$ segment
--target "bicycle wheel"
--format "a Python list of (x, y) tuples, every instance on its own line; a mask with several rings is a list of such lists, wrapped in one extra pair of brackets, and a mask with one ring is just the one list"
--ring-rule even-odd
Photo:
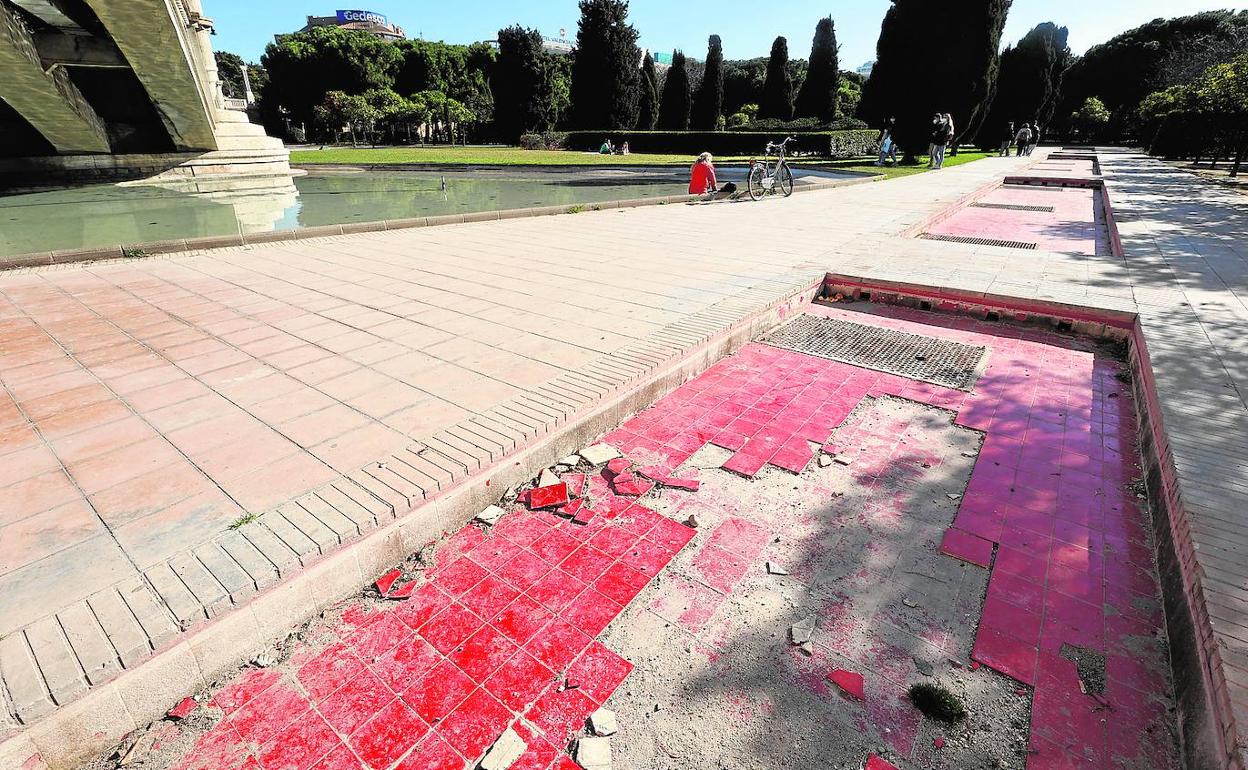
[(786, 163), (781, 165), (776, 174), (776, 182), (783, 196), (787, 198), (794, 192), (794, 178), (791, 170)]
[(764, 168), (761, 164), (755, 164), (750, 170), (747, 180), (747, 188), (749, 196), (753, 201), (759, 201), (766, 191), (763, 188)]

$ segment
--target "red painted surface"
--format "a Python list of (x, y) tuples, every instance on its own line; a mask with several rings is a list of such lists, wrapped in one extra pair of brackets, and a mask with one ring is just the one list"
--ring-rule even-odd
[(835, 684), (847, 695), (859, 701), (866, 701), (864, 678), (862, 674), (841, 669), (835, 669), (828, 674), (828, 680)]
[[(177, 767), (189, 770), (367, 767), (373, 770), (461, 767), (476, 760), (507, 726), (516, 724), (530, 746), (516, 768), (576, 767), (560, 749), (628, 675), (632, 665), (594, 640), (695, 535), (694, 579), (674, 576), (652, 611), (697, 635), (749, 569), (759, 569), (770, 534), (742, 513), (701, 534), (612, 491), (612, 480), (632, 467), (677, 468), (707, 441), (734, 451), (730, 469), (750, 476), (768, 464), (790, 471), (798, 464), (797, 441), (823, 442), (864, 397), (892, 395), (956, 411), (958, 424), (986, 434), (947, 546), (951, 554), (993, 565), (973, 658), (1034, 688), (1029, 767), (1177, 767), (1164, 706), (1168, 694), (1155, 575), (1141, 513), (1123, 487), (1133, 476), (1136, 429), (1129, 392), (1113, 378), (1119, 367), (1057, 336), (893, 309), (872, 323), (990, 347), (990, 360), (972, 392), (956, 391), (755, 344), (748, 346), (604, 437), (628, 456), (625, 465), (576, 481), (588, 509), (595, 512), (585, 525), (551, 511), (512, 511), (489, 535), (469, 525), (443, 543), (428, 580), (405, 601), (344, 611), (333, 644), (295, 652), (292, 675), (247, 670), (211, 700), (226, 716)], [(860, 680), (835, 682), (856, 698), (862, 724), (890, 726), (889, 747), (903, 756), (912, 751), (920, 720), (900, 685), (913, 663), (884, 639), (868, 637), (868, 645), (836, 651), (863, 666)], [(1064, 644), (1091, 647), (1107, 655), (1107, 692), (1095, 700), (1081, 692), (1073, 665), (1060, 655)], [(851, 468), (868, 485), (891, 466), (864, 433)], [(832, 695), (827, 657), (806, 657), (790, 649), (812, 690)], [(820, 624), (836, 639), (871, 633), (829, 605)], [(837, 308), (815, 308), (810, 312), (862, 320)], [(879, 510), (897, 503), (881, 490)], [(872, 756), (868, 768), (894, 767)], [(1106, 703), (1112, 711), (1113, 731), (1106, 726)]]

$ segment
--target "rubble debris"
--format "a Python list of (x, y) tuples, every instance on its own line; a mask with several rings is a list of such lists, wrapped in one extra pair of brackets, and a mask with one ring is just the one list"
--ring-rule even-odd
[(591, 465), (597, 466), (602, 465), (613, 459), (621, 457), (621, 453), (614, 447), (608, 444), (597, 444), (581, 450), (579, 456)]
[(680, 489), (696, 493), (700, 488), (700, 481), (695, 478), (684, 478), (675, 476), (667, 469), (657, 466), (650, 466), (640, 469), (639, 474), (661, 486)]
[(909, 608), (918, 608), (919, 604), (912, 599), (908, 597), (903, 597), (902, 600), (903, 605)]
[(509, 726), (484, 756), (479, 766), (481, 770), (506, 770), (514, 764), (523, 754), (527, 750), (527, 745), (521, 737)]
[(899, 770), (896, 766), (875, 754), (871, 754), (868, 758), (867, 762), (865, 766), (865, 770)]
[(934, 667), (932, 663), (925, 659), (915, 656), (912, 659), (917, 671), (924, 676), (930, 677), (934, 675)]
[(828, 467), (833, 464), (833, 459), (831, 455), (821, 452), (818, 457), (818, 463), (819, 467), (824, 468)]
[(597, 710), (590, 715), (590, 724), (592, 732), (597, 736), (604, 737), (615, 734), (618, 730), (618, 725), (616, 714), (612, 711), (604, 707)]
[(560, 482), (548, 487), (536, 487), (529, 491), (528, 506), (531, 510), (537, 510), (561, 506), (569, 501), (568, 489), (565, 483)]
[(951, 500), (959, 500), (963, 497), (961, 494), (947, 493), (947, 497)]
[(801, 650), (805, 655), (809, 656), (813, 656), (814, 652), (814, 647), (813, 642), (809, 641), (805, 641), (798, 645)]
[(401, 577), (402, 573), (400, 569), (396, 568), (390, 570), (377, 579), (375, 583), (376, 590), (384, 597), (397, 580)]
[(498, 523), (505, 513), (503, 509), (496, 505), (491, 505), (479, 513), (476, 517), (476, 521), (492, 526)]
[(699, 526), (699, 520), (694, 514), (690, 514), (683, 523), (687, 526), (696, 530)]
[(838, 454), (833, 458), (834, 462), (838, 464), (843, 466), (847, 466), (851, 464), (852, 459), (844, 455)]
[(577, 740), (575, 758), (577, 763), (585, 770), (610, 770), (612, 761), (610, 740), (603, 737), (587, 737)]
[(618, 476), (628, 471), (631, 466), (631, 462), (623, 457), (617, 457), (607, 462), (605, 469), (608, 473)]
[(813, 615), (800, 620), (792, 625), (790, 629), (790, 637), (793, 644), (798, 645), (813, 641), (813, 636), (816, 626), (817, 618)]
[(535, 486), (540, 487), (549, 487), (559, 483), (559, 477), (548, 468), (542, 470), (538, 478)]
[(194, 698), (188, 696), (181, 701), (167, 712), (166, 717), (176, 720), (182, 720), (194, 712), (198, 705)]
[(252, 658), (250, 662), (259, 668), (269, 668), (278, 663), (280, 659), (280, 654), (275, 650), (271, 648), (263, 651)]
[(573, 469), (578, 466), (582, 457), (576, 453), (560, 459), (557, 464), (568, 466)]
[(568, 487), (570, 497), (575, 498), (579, 498), (584, 496), (586, 485), (586, 475), (582, 473), (567, 473), (560, 478)]
[(969, 458), (973, 458), (977, 457), (977, 453), (972, 451), (964, 451), (960, 453), (962, 457)]
[(769, 574), (782, 576), (789, 575), (789, 572), (781, 566), (772, 561), (768, 561), (765, 563), (766, 569)]
[(842, 669), (835, 669), (827, 675), (827, 679), (837, 686), (846, 694), (859, 701), (865, 701), (865, 680), (861, 674)]
[(391, 590), (384, 598), (393, 600), (403, 600), (410, 599), (417, 585), (417, 581), (414, 580), (406, 582)]
[(934, 747), (938, 750), (943, 748), (945, 744), (945, 739), (942, 737), (936, 737), (933, 742)]

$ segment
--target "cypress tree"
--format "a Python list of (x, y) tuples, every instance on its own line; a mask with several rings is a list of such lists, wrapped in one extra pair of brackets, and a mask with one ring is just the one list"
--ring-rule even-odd
[(947, 6), (927, 0), (894, 0), (883, 21), (877, 48), (877, 60), (859, 106), (859, 117), (877, 124), (890, 117), (897, 117), (896, 137), (909, 162), (927, 146), (932, 114), (948, 112), (953, 116), (957, 138), (976, 135), (994, 95), (999, 64), (998, 49), (1011, 0), (964, 0), (954, 14)]
[(788, 66), (789, 58), (786, 37), (780, 36), (773, 42), (760, 102), (759, 119), (793, 120), (793, 85)]
[(840, 75), (834, 22), (830, 16), (818, 22), (813, 40), (807, 74), (795, 100), (794, 113), (796, 118), (813, 117), (824, 123), (830, 123), (836, 119), (837, 103)]
[(691, 108), (690, 99), (690, 86), (685, 55), (678, 50), (673, 52), (673, 62), (668, 71), (663, 89), (658, 120), (658, 127), (663, 130), (676, 131), (684, 131), (689, 129)]
[(652, 55), (647, 51), (642, 65), (640, 85), (639, 116), (637, 126), (638, 130), (654, 130), (658, 117), (659, 100), (657, 78), (654, 61)]
[(543, 49), (542, 38), (539, 32), (516, 25), (500, 30), (498, 34), (499, 49), (491, 70), (490, 85), (494, 98), (496, 127), (503, 138), (514, 140), (525, 132), (551, 130), (557, 117), (554, 94), (554, 67), (549, 55)]
[(623, 0), (581, 0), (576, 45), (573, 55), (571, 93), (574, 124), (582, 128), (617, 130), (632, 128), (638, 122), (640, 71), (636, 66), (642, 55), (637, 45), (638, 33), (628, 21), (628, 3)]
[(708, 52), (703, 76), (692, 111), (692, 127), (699, 130), (716, 130), (720, 119), (723, 114), (724, 90), (724, 76), (722, 42), (719, 35), (711, 35), (708, 40)]
[(1062, 79), (1072, 59), (1072, 54), (1068, 44), (1069, 29), (1046, 22), (1036, 26), (1013, 46), (1007, 46), (1001, 55), (997, 92), (980, 133), (979, 143), (986, 148), (997, 147), (1010, 121), (1018, 124), (1035, 121), (1045, 128), (1049, 126), (1059, 99)]

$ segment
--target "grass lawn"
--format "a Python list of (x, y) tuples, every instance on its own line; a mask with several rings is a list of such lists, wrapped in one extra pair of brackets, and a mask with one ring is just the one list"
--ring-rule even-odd
[[(667, 165), (688, 166), (693, 160), (689, 155), (667, 154), (633, 154), (625, 156), (569, 151), (528, 150), (512, 147), (471, 147), (432, 146), (427, 147), (377, 148), (360, 148), (338, 147), (314, 150), (296, 150), (291, 153), (291, 164), (320, 165), (389, 165), (412, 164), (451, 165), (536, 166), (574, 166), (623, 165), (654, 166)], [(795, 165), (884, 175), (889, 178), (905, 176), (926, 171), (927, 157), (921, 156), (917, 166), (875, 167), (872, 158), (842, 160), (792, 159)], [(968, 150), (946, 158), (946, 166), (956, 166), (995, 154)], [(748, 156), (716, 157), (717, 163), (743, 163), (749, 160)]]

